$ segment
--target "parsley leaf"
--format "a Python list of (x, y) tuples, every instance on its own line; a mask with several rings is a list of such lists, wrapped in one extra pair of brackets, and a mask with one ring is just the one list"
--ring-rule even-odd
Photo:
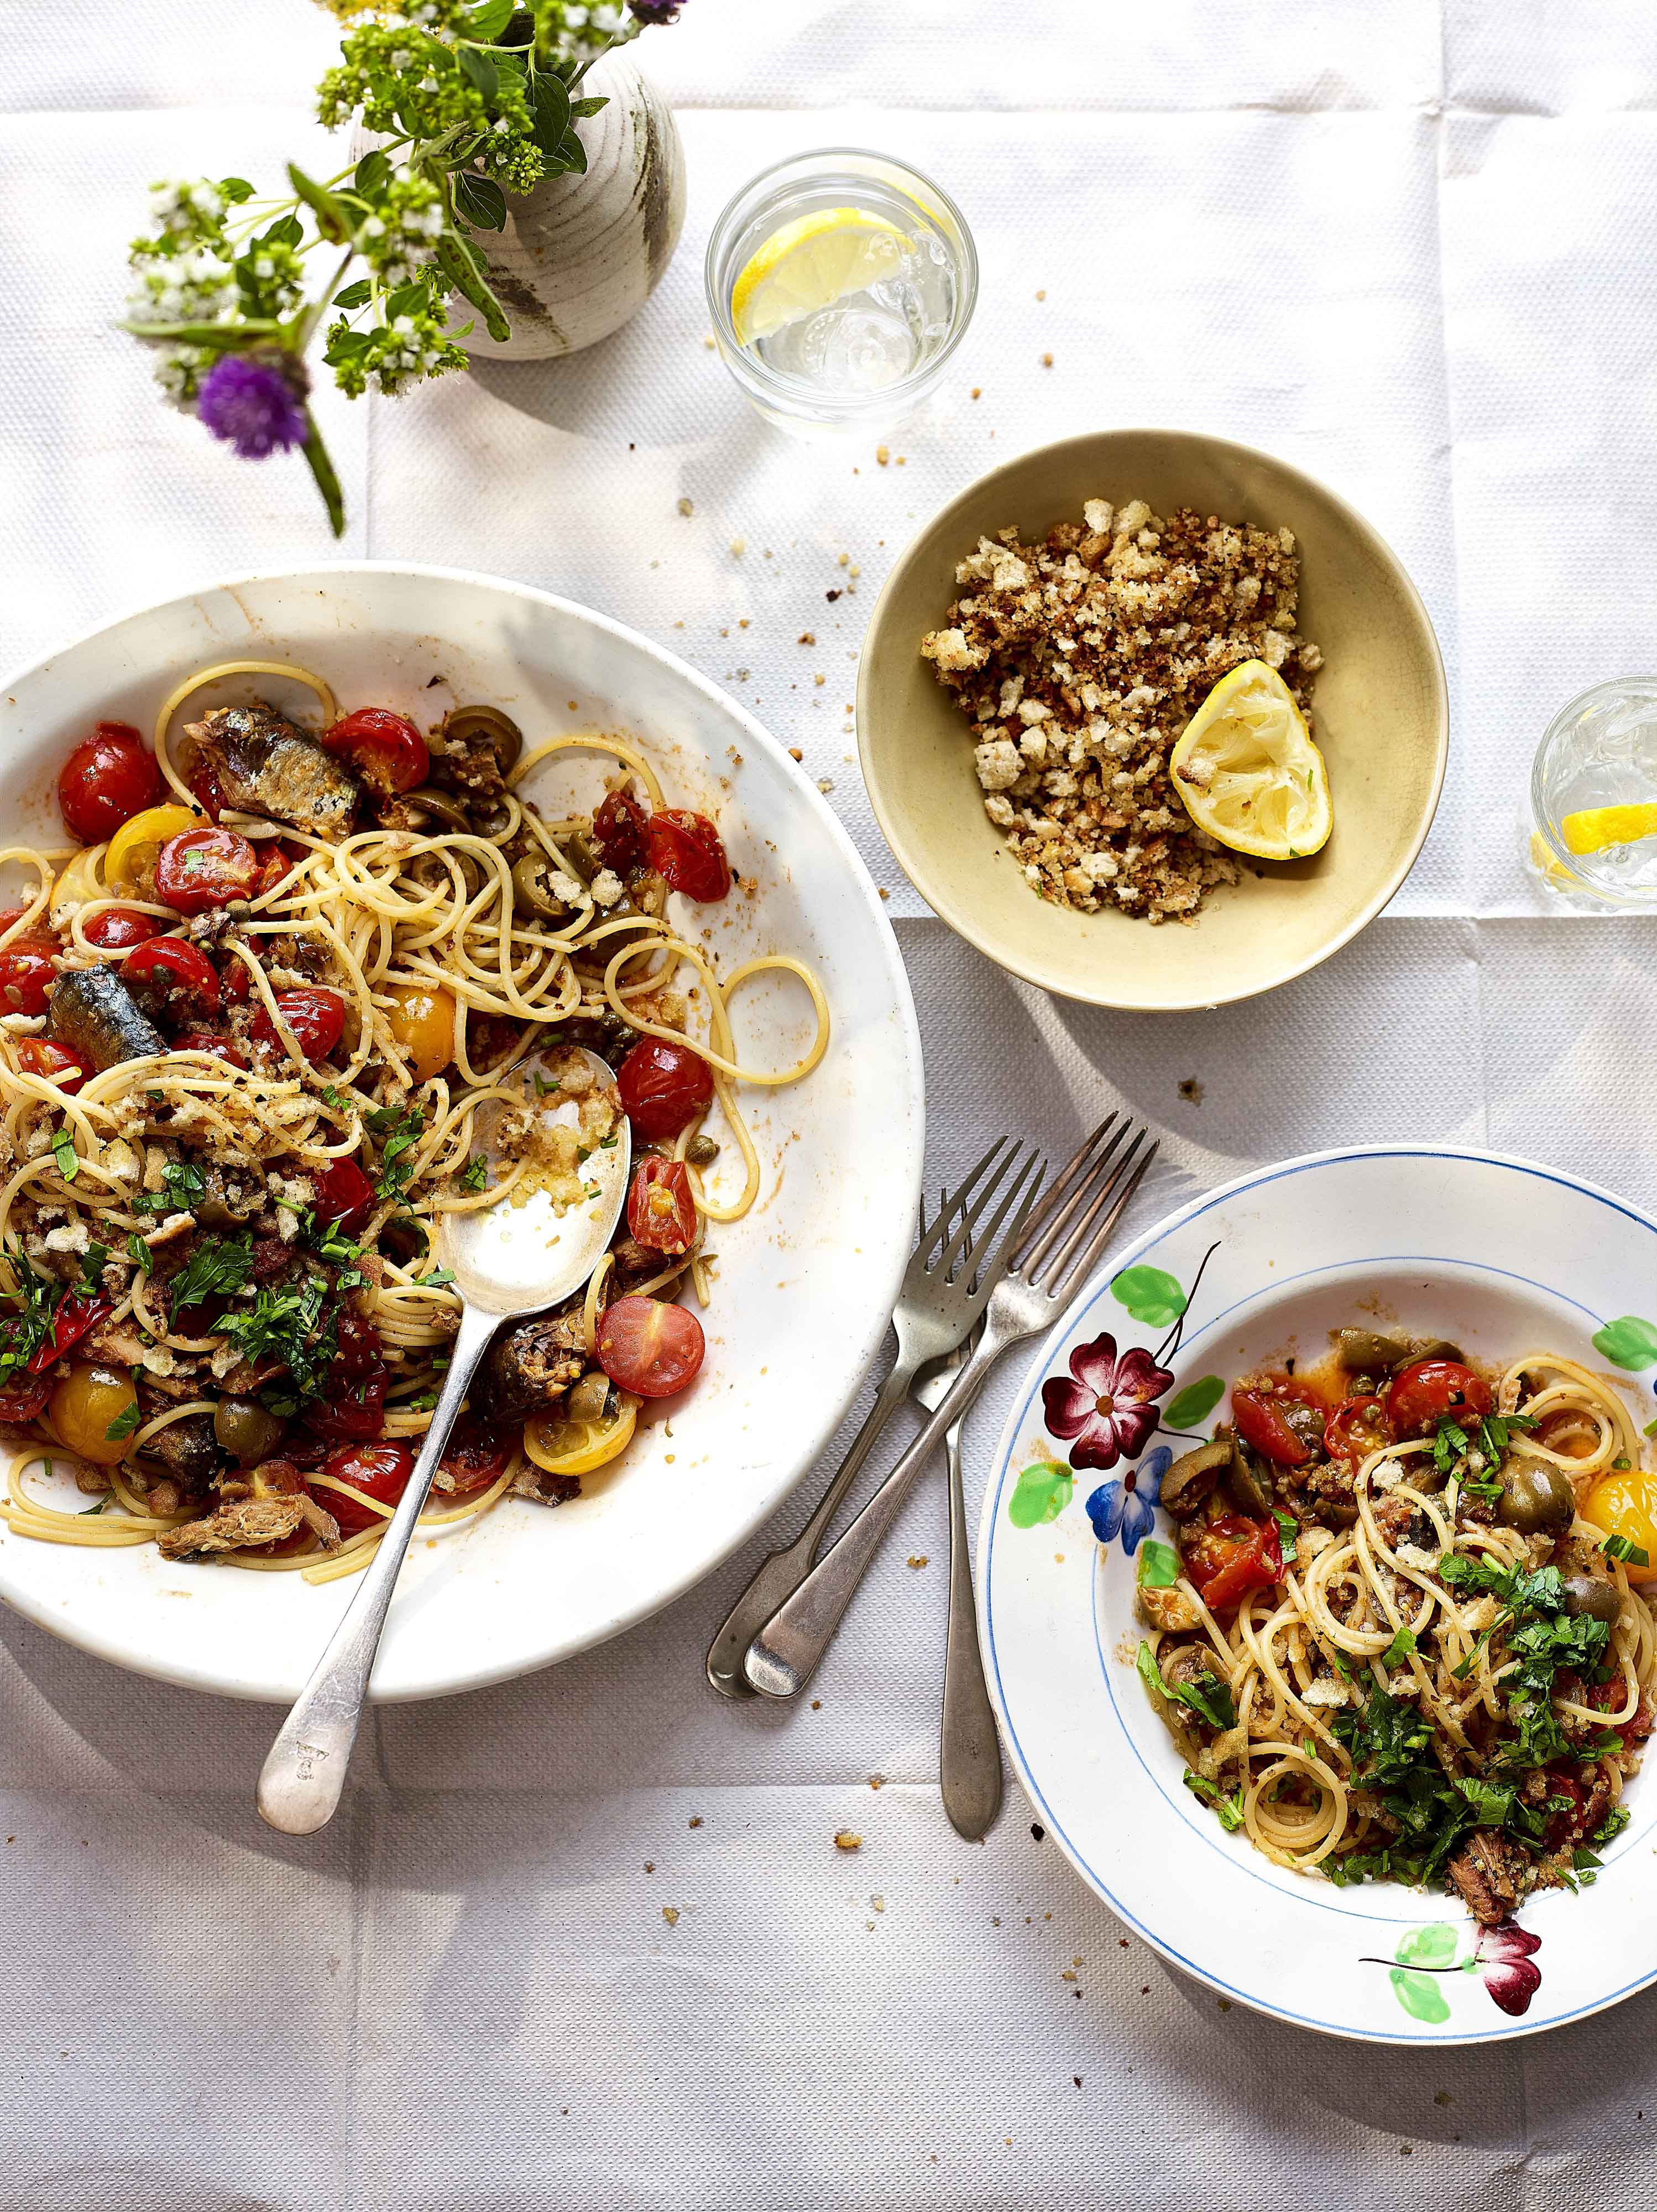
[(127, 1247), (129, 1255), (145, 1274), (151, 1273), (154, 1265), (154, 1256), (149, 1246), (136, 1231), (128, 1234)]
[(382, 1139), (375, 1195), (381, 1200), (399, 1198), (414, 1179), (415, 1162), (406, 1157), (425, 1129), (424, 1115), (418, 1109), (410, 1108), (404, 1111), (391, 1108), (377, 1109), (365, 1117), (369, 1130)]
[(170, 1160), (164, 1167), (161, 1190), (142, 1194), (134, 1200), (133, 1212), (161, 1215), (177, 1212), (193, 1212), (207, 1194), (207, 1181), (203, 1170), (192, 1164)]
[(251, 1234), (235, 1239), (203, 1243), (195, 1249), (185, 1267), (172, 1278), (170, 1287), (171, 1313), (175, 1319), (186, 1308), (204, 1303), (209, 1297), (232, 1296), (246, 1285), (251, 1275), (252, 1261)]
[(1602, 1547), (1606, 1556), (1641, 1568), (1650, 1565), (1648, 1550), (1633, 1543), (1618, 1532), (1606, 1536)]
[(1167, 1701), (1183, 1703), (1211, 1727), (1223, 1731), (1236, 1726), (1236, 1716), (1230, 1689), (1210, 1669), (1194, 1683), (1185, 1682), (1169, 1683), (1162, 1674), (1148, 1643), (1140, 1642), (1135, 1664), (1143, 1679)]
[(1404, 1659), (1417, 1650), (1416, 1638), (1408, 1627), (1399, 1627), (1384, 1652), (1381, 1656), (1381, 1664), (1389, 1670), (1399, 1665)]
[(53, 1135), (52, 1147), (57, 1169), (65, 1182), (72, 1182), (78, 1174), (79, 1162), (73, 1135), (67, 1127), (59, 1128)]
[(470, 1192), (478, 1192), (484, 1188), (487, 1182), (489, 1166), (488, 1155), (482, 1153), (472, 1155), (458, 1178), (463, 1188)]
[(1286, 1565), (1293, 1562), (1296, 1557), (1298, 1522), (1294, 1516), (1279, 1508), (1273, 1508), (1274, 1515), (1280, 1534), (1281, 1559)]
[(1243, 1820), (1241, 1786), (1231, 1796), (1225, 1795), (1211, 1782), (1187, 1768), (1182, 1777), (1185, 1786), (1214, 1806), (1223, 1827), (1228, 1832), (1235, 1832), (1241, 1827)]
[(144, 1416), (137, 1399), (107, 1425), (105, 1433), (107, 1441), (119, 1441), (131, 1436), (143, 1422)]
[(293, 1389), (280, 1393), (282, 1403), (267, 1397), (270, 1410), (292, 1413), (302, 1401), (319, 1394), (337, 1349), (337, 1326), (333, 1316), (324, 1320), (331, 1291), (327, 1279), (320, 1273), (310, 1273), (296, 1281), (262, 1286), (252, 1304), (229, 1310), (218, 1323), (216, 1333), (235, 1346), (246, 1359), (256, 1365), (276, 1363), (286, 1367)]

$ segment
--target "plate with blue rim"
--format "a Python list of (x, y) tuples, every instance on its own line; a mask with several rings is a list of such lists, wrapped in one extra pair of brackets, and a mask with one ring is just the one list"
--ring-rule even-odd
[(1497, 2042), (1582, 2018), (1657, 1982), (1657, 1890), (1646, 1871), (1657, 1840), (1657, 1776), (1636, 1774), (1623, 1801), (1632, 1817), (1580, 1889), (1536, 1891), (1502, 1929), (1480, 1929), (1455, 1895), (1385, 1881), (1344, 1884), (1274, 1864), (1185, 1785), (1185, 1764), (1139, 1679), (1136, 1576), (1173, 1529), (1156, 1493), (1183, 1432), (1208, 1431), (1229, 1380), (1267, 1361), (1320, 1357), (1333, 1328), (1393, 1326), (1450, 1339), (1491, 1364), (1543, 1348), (1570, 1356), (1618, 1386), (1642, 1430), (1657, 1410), (1657, 1218), (1581, 1179), (1539, 1164), (1458, 1148), (1405, 1145), (1332, 1151), (1259, 1169), (1195, 1200), (1142, 1235), (1077, 1299), (1030, 1361), (988, 1473), (977, 1553), (980, 1635), (990, 1686), (1007, 1749), (1036, 1815), (1085, 1882), (1169, 1963), (1258, 2011), (1323, 2033), (1400, 2045)]

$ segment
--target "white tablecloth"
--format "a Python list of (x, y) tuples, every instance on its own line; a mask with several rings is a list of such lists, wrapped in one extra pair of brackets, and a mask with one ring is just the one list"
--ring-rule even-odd
[[(1648, 925), (1549, 917), (1520, 873), (1514, 817), (1529, 751), (1550, 711), (1592, 680), (1648, 665), (1657, 495), (1657, 15), (1638, 0), (1170, 0), (1144, 11), (1103, 0), (695, 0), (640, 52), (677, 105), (691, 175), (687, 232), (656, 299), (616, 340), (567, 364), (491, 368), (398, 403), (324, 406), (353, 516), (344, 550), (520, 575), (604, 609), (680, 651), (801, 747), (891, 898), (927, 1048), (933, 1183), (1010, 1123), (1062, 1146), (1114, 1098), (1165, 1128), (1164, 1204), (1246, 1164), (1338, 1140), (1437, 1136), (1558, 1161), (1651, 1204)], [(700, 1677), (711, 1626), (779, 1530), (652, 1624), (553, 1673), (458, 1701), (376, 1715), (342, 1817), (312, 1843), (274, 1838), (250, 1804), (272, 1716), (137, 1681), (0, 1617), (0, 1846), (9, 2061), (0, 2071), (3, 2210), (817, 2212), (817, 2208), (1296, 2207), (1623, 2208), (1649, 2199), (1657, 1998), (1506, 2050), (1415, 2055), (1356, 2050), (1258, 2021), (1168, 1972), (1073, 1880), (1015, 1791), (986, 1845), (961, 1844), (938, 1808), (935, 1749), (946, 1541), (940, 1488), (920, 1492), (804, 1705), (731, 1709)], [(1453, 675), (1453, 769), (1434, 836), (1390, 914), (1320, 972), (1264, 1002), (1176, 1021), (1086, 1012), (1010, 984), (928, 918), (886, 854), (859, 787), (848, 706), (863, 618), (889, 558), (934, 506), (995, 459), (1066, 430), (1144, 421), (1203, 427), (1266, 445), (1331, 481), (1390, 537), (1428, 598)], [(0, 355), (1, 658), (12, 665), (117, 611), (213, 576), (331, 551), (299, 465), (243, 466), (155, 402), (131, 345), (109, 328), (149, 179), (321, 159), (307, 101), (335, 31), (308, 0), (0, 0), (0, 236), (7, 338)], [(701, 249), (728, 192), (784, 153), (847, 141), (885, 147), (936, 173), (962, 200), (984, 258), (979, 314), (947, 387), (891, 444), (808, 451), (763, 429), (703, 345)], [(971, 1423), (979, 1462), (1001, 1419), (993, 1395)]]

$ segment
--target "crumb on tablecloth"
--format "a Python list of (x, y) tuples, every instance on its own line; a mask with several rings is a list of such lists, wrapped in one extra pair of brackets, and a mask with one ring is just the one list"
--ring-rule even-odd
[(833, 1840), (836, 1849), (844, 1851), (853, 1851), (860, 1848), (864, 1839), (860, 1834), (845, 1831), (835, 1832)]

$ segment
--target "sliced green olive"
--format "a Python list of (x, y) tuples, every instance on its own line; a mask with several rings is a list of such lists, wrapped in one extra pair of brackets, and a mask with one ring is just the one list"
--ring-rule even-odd
[(1211, 1493), (1221, 1474), (1232, 1464), (1234, 1447), (1229, 1440), (1215, 1440), (1187, 1452), (1174, 1461), (1162, 1479), (1160, 1492), (1161, 1504), (1177, 1517), (1187, 1517)]
[(1256, 1518), (1271, 1516), (1275, 1504), (1270, 1480), (1246, 1449), (1240, 1445), (1234, 1451), (1230, 1463), (1222, 1478), (1223, 1486), (1234, 1504), (1245, 1514)]
[(1563, 1611), (1570, 1617), (1586, 1617), (1613, 1625), (1620, 1619), (1623, 1610), (1623, 1597), (1613, 1583), (1605, 1578), (1580, 1571), (1572, 1571), (1563, 1577)]
[(1520, 1458), (1508, 1462), (1502, 1473), (1502, 1493), (1497, 1506), (1497, 1519), (1503, 1524), (1527, 1534), (1569, 1527), (1575, 1512), (1575, 1496), (1569, 1479), (1563, 1470), (1532, 1458)]
[(570, 909), (552, 893), (549, 866), (543, 854), (533, 853), (524, 855), (513, 865), (512, 874), (516, 902), (537, 916), (544, 919), (563, 919)]
[(1335, 1332), (1337, 1356), (1341, 1367), (1350, 1371), (1387, 1370), (1411, 1358), (1409, 1347), (1405, 1342), (1363, 1329), (1343, 1328)]
[(246, 1468), (271, 1456), (285, 1433), (287, 1424), (255, 1398), (228, 1396), (219, 1400), (213, 1416), (213, 1431), (218, 1445)]
[(590, 836), (584, 831), (577, 830), (565, 834), (560, 848), (567, 867), (584, 884), (589, 884), (604, 865), (602, 856)]
[(405, 796), (402, 803), (410, 807), (421, 809), (428, 816), (461, 832), (469, 832), (472, 825), (464, 808), (457, 797), (430, 786), (422, 786)]
[(263, 1206), (264, 1194), (248, 1177), (240, 1178), (232, 1186), (222, 1167), (210, 1163), (204, 1170), (205, 1194), (192, 1209), (199, 1225), (221, 1231), (250, 1221)]
[(565, 1403), (566, 1419), (600, 1425), (610, 1417), (613, 1389), (609, 1377), (601, 1370), (594, 1370), (583, 1376), (569, 1392)]
[(486, 705), (459, 707), (450, 713), (443, 726), (443, 734), (449, 747), (463, 746), (470, 749), (484, 746), (494, 752), (501, 775), (508, 775), (522, 754), (523, 738), (519, 725), (500, 710)]

